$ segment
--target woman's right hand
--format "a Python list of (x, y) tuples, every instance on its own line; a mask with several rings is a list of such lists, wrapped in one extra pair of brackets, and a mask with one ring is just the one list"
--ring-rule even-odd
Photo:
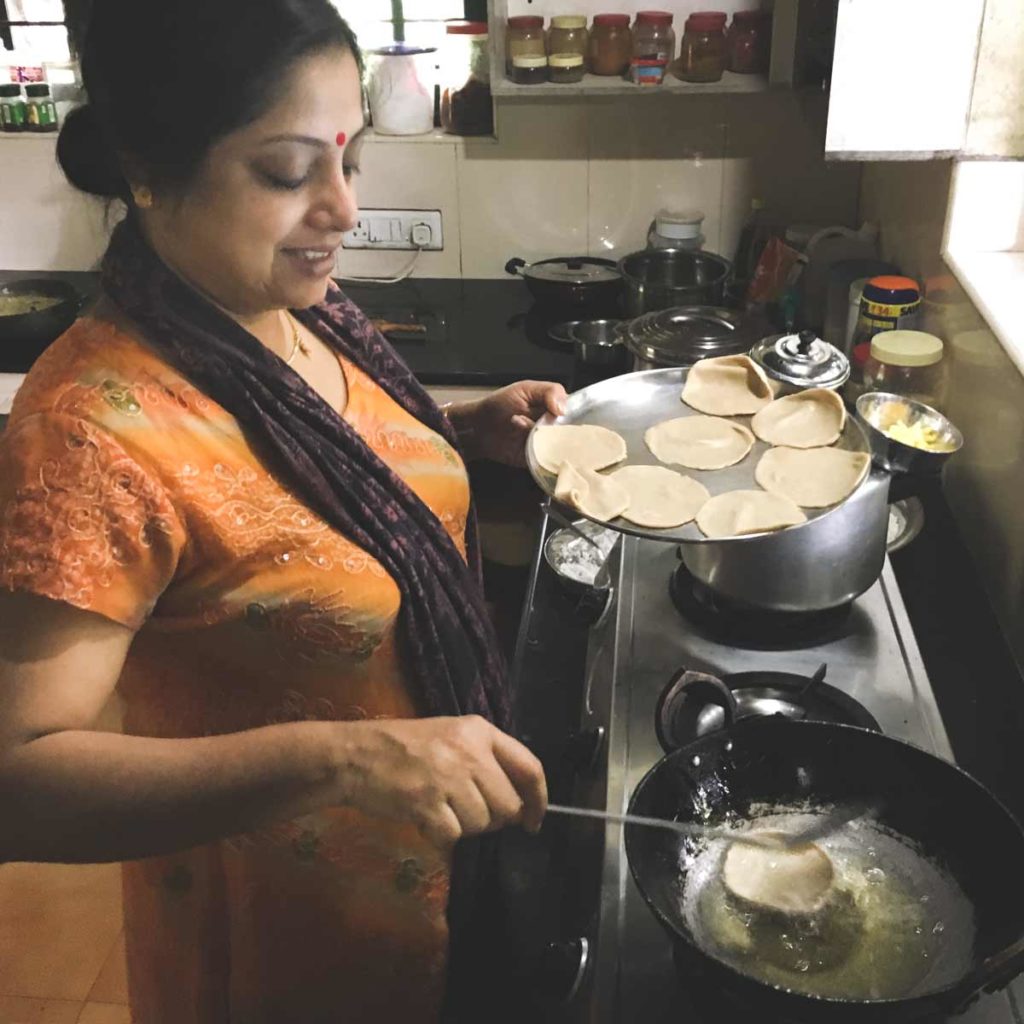
[(411, 822), (442, 849), (452, 846), (458, 839), (518, 823), (531, 833), (539, 830), (547, 805), (546, 781), (541, 763), (526, 747), (479, 716), (391, 719), (339, 723), (338, 780), (340, 803), (357, 807), (365, 813)]

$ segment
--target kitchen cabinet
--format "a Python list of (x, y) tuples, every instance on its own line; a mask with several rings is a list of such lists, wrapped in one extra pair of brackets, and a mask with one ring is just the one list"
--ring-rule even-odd
[(956, 157), (1024, 158), (1024, 80), (1019, 71), (1024, 57), (1024, 19), (1020, 15), (1019, 0), (960, 0), (938, 4), (933, 0), (839, 0), (825, 153), (833, 159), (908, 160)]

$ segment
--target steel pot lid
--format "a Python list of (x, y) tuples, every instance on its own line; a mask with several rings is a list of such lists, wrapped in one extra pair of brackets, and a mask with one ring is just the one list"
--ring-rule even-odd
[(541, 261), (530, 265), (520, 270), (523, 276), (539, 281), (570, 285), (585, 285), (619, 281), (621, 276), (614, 262), (595, 257), (569, 257)]
[(799, 388), (821, 387), (834, 390), (840, 387), (848, 380), (851, 370), (849, 360), (839, 349), (820, 338), (813, 331), (806, 330), (796, 333), (766, 337), (750, 351), (750, 356), (763, 367), (769, 376)]
[(651, 312), (643, 315), (630, 323), (625, 332), (626, 345), (634, 355), (647, 362), (668, 366), (689, 366), (704, 358), (747, 352), (752, 335), (738, 314), (728, 309), (709, 306), (686, 306)]

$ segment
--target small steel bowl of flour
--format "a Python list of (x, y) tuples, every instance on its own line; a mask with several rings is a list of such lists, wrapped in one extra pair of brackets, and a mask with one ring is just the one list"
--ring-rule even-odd
[(580, 592), (595, 588), (597, 576), (618, 540), (619, 533), (585, 519), (574, 520), (574, 526), (596, 542), (597, 548), (568, 528), (560, 529), (549, 536), (544, 547), (544, 556), (548, 564), (570, 590)]

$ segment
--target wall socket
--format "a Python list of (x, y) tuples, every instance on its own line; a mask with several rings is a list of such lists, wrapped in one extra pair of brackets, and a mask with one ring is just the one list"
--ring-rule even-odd
[(397, 250), (414, 250), (418, 248), (428, 251), (443, 249), (442, 217), (440, 210), (424, 211), (396, 210), (361, 210), (357, 224), (353, 229), (343, 235), (343, 248), (348, 249)]

